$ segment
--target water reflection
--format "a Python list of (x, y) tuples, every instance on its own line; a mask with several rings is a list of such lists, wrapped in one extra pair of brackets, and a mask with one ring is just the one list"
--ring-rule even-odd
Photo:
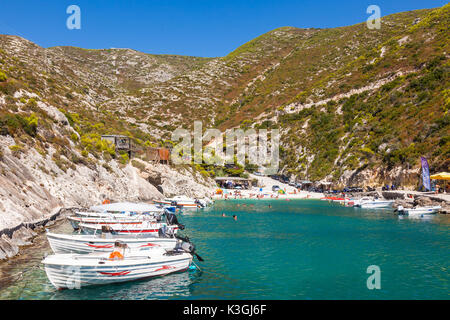
[(194, 281), (197, 272), (190, 271), (188, 272), (178, 273), (156, 278), (141, 280), (133, 282), (114, 284), (99, 286), (86, 287), (79, 290), (70, 290), (56, 291), (51, 298), (53, 300), (70, 300), (74, 299), (105, 300), (139, 300), (162, 299), (187, 299), (191, 294), (190, 286)]
[[(246, 207), (241, 206), (244, 200), (220, 201), (212, 208), (182, 214), (180, 221), (188, 227), (183, 232), (196, 244), (197, 252), (206, 260), (199, 264), (203, 272), (191, 271), (135, 282), (89, 287), (78, 290), (57, 291), (49, 282), (44, 271), (38, 268), (26, 273), (6, 288), (0, 286), (0, 299), (104, 299), (125, 300), (154, 299), (352, 299), (358, 298), (369, 299), (398, 298), (402, 299), (433, 298), (447, 298), (449, 290), (448, 261), (450, 214), (416, 218), (398, 215), (392, 210), (382, 210), (351, 208), (319, 200), (277, 201), (248, 200)], [(51, 251), (44, 235), (39, 235), (41, 246), (34, 245), (31, 251), (10, 261), (6, 271), (12, 274), (29, 266), (39, 265), (44, 254)], [(371, 264), (381, 265), (383, 272), (384, 290), (375, 293), (366, 289), (366, 267)], [(53, 231), (66, 233), (72, 231), (67, 223)], [(231, 218), (232, 214), (238, 215), (238, 222)]]

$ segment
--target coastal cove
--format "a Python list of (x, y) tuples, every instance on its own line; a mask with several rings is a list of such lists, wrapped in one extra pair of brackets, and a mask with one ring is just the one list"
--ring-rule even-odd
[[(196, 243), (198, 253), (206, 260), (198, 264), (201, 270), (192, 270), (149, 280), (71, 290), (57, 291), (48, 281), (44, 271), (39, 268), (41, 259), (51, 251), (45, 238), (45, 234), (39, 234), (33, 241), (33, 245), (22, 248), (21, 255), (0, 264), (1, 277), (13, 277), (14, 281), (0, 281), (0, 299), (240, 299), (448, 299), (450, 290), (449, 261), (450, 240), (448, 236), (450, 229), (450, 215), (436, 215), (428, 219), (415, 219), (400, 217), (391, 210), (376, 210), (347, 207), (325, 201), (301, 199), (288, 201), (280, 200), (217, 200), (211, 208), (184, 212), (178, 216), (181, 222), (186, 225), (185, 233)], [(369, 290), (366, 284), (368, 277), (367, 268), (372, 265), (380, 266), (381, 273), (381, 290)], [(68, 222), (59, 221), (50, 229), (55, 232), (68, 233), (72, 231)]]

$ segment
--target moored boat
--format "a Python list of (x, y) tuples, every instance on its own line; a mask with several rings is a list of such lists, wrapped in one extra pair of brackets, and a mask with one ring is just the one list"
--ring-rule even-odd
[(414, 208), (404, 208), (400, 205), (397, 210), (399, 213), (404, 214), (411, 216), (418, 215), (436, 214), (441, 208), (441, 206), (434, 206), (422, 207), (418, 206)]
[(142, 203), (122, 202), (116, 203), (111, 203), (94, 206), (90, 207), (91, 211), (103, 213), (110, 213), (123, 214), (123, 213), (140, 214), (164, 213), (163, 209), (158, 207), (153, 204)]
[(110, 252), (114, 246), (114, 242), (118, 241), (127, 244), (130, 249), (153, 248), (174, 249), (177, 245), (181, 245), (185, 242), (174, 237), (164, 237), (164, 236), (140, 238), (126, 237), (118, 237), (114, 236), (109, 232), (102, 230), (101, 234), (92, 235), (72, 234), (58, 234), (47, 231), (47, 239), (54, 253), (78, 253), (82, 254), (96, 252)]
[(76, 211), (74, 215), (79, 217), (86, 218), (104, 218), (117, 219), (130, 217), (134, 217), (134, 218), (142, 216), (156, 216), (161, 215), (164, 211), (152, 213), (137, 213), (131, 212), (115, 213), (105, 212), (85, 211)]
[(167, 198), (163, 200), (154, 200), (155, 203), (158, 204), (166, 206), (174, 206), (187, 209), (198, 208), (204, 208), (212, 204), (212, 201), (208, 199), (195, 199), (189, 198), (185, 196), (176, 196), (172, 198)]
[(131, 224), (116, 223), (118, 224), (90, 224), (80, 223), (79, 228), (86, 234), (101, 234), (103, 226), (107, 226), (111, 228), (113, 234), (117, 236), (130, 235), (137, 237), (141, 237), (158, 236), (160, 229), (167, 228), (169, 233), (176, 234), (182, 225), (175, 224), (169, 225), (165, 223), (147, 221), (143, 221), (135, 224), (129, 223)]
[(152, 277), (161, 276), (176, 272), (187, 270), (192, 262), (193, 256), (183, 250), (174, 250), (168, 251), (161, 248), (157, 248), (149, 250), (125, 250), (124, 255), (118, 258), (110, 253), (106, 252), (86, 254), (57, 254), (48, 256), (42, 261), (48, 278), (52, 284), (58, 289), (72, 288), (80, 288), (85, 286), (106, 284), (137, 280)]
[(79, 224), (83, 223), (84, 224), (102, 224), (106, 225), (117, 224), (142, 224), (143, 221), (157, 221), (153, 218), (136, 217), (126, 216), (121, 217), (99, 218), (88, 217), (86, 218), (73, 216), (67, 218), (71, 224), (73, 228), (77, 230), (79, 228)]
[(373, 209), (380, 208), (388, 208), (392, 206), (394, 202), (393, 200), (387, 200), (375, 199), (368, 197), (362, 197), (361, 199), (353, 201), (355, 207), (368, 208), (375, 208)]

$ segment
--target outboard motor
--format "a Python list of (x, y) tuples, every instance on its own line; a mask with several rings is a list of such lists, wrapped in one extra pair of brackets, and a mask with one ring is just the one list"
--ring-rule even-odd
[(195, 251), (195, 245), (191, 243), (188, 237), (184, 238), (180, 236), (176, 236), (177, 239), (180, 240), (177, 244), (175, 248), (177, 250), (182, 250), (188, 253), (189, 253), (193, 254)]
[(166, 226), (168, 225), (164, 225), (158, 230), (158, 234), (160, 238), (173, 238), (173, 233), (171, 229)]
[(166, 213), (167, 221), (168, 225), (176, 225), (178, 226), (180, 230), (184, 230), (185, 226), (179, 223), (177, 218), (175, 214), (170, 212), (168, 212)]
[(200, 201), (201, 200), (195, 199), (195, 204), (197, 204), (197, 207), (202, 208), (206, 207), (205, 206), (205, 204)]
[(164, 214), (159, 213), (155, 213), (157, 214), (154, 214), (155, 219), (157, 222), (161, 222), (162, 220), (162, 215)]

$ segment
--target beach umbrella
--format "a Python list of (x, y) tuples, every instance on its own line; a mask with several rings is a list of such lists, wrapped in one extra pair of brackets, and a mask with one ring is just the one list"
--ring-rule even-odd
[(450, 173), (444, 172), (440, 172), (442, 173), (435, 174), (430, 176), (431, 179), (436, 180), (450, 180)]

